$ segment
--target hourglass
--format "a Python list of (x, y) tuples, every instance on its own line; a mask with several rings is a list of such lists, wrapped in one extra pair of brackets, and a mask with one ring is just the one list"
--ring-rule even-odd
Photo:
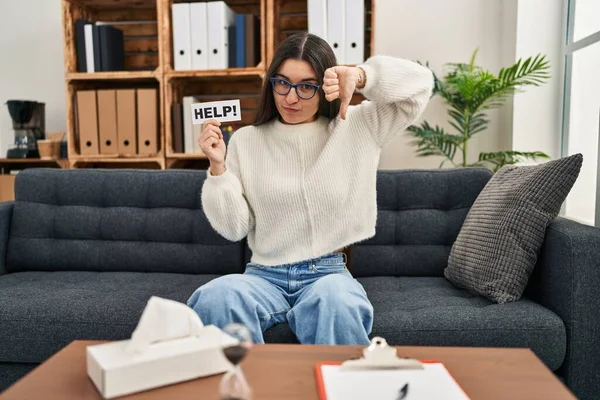
[(244, 374), (239, 364), (244, 358), (252, 345), (252, 339), (250, 331), (242, 324), (229, 324), (223, 328), (223, 331), (238, 341), (238, 343), (233, 345), (229, 344), (222, 348), (223, 353), (233, 366), (233, 368), (225, 373), (220, 383), (220, 400), (252, 400), (252, 394)]

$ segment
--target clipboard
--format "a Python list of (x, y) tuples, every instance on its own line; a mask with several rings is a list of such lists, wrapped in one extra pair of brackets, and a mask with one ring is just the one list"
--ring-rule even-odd
[(401, 400), (469, 400), (468, 396), (441, 362), (436, 360), (419, 360), (408, 358), (398, 358), (394, 347), (388, 346), (384, 339), (377, 337), (372, 340), (371, 345), (363, 350), (364, 358), (339, 362), (323, 362), (316, 364), (315, 371), (319, 400), (351, 400), (356, 399)]

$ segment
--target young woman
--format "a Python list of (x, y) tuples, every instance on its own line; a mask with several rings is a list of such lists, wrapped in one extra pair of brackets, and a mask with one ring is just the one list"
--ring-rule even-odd
[[(205, 122), (199, 144), (211, 163), (201, 194), (203, 209), (212, 227), (225, 238), (235, 242), (247, 236), (252, 257), (243, 274), (231, 274), (217, 278), (197, 289), (187, 301), (205, 323), (220, 327), (233, 322), (243, 323), (252, 331), (254, 342), (263, 343), (263, 332), (276, 324), (287, 322), (301, 344), (368, 344), (373, 322), (373, 308), (362, 286), (347, 269), (342, 248), (374, 236), (377, 215), (376, 192), (376, 176), (381, 148), (419, 117), (431, 95), (434, 78), (429, 70), (414, 62), (385, 56), (374, 56), (358, 67), (336, 65), (334, 53), (326, 41), (309, 33), (299, 33), (283, 41), (278, 48), (267, 74), (255, 123), (232, 134), (227, 151), (217, 120)], [(354, 106), (348, 105), (355, 90), (362, 92), (368, 100)]]

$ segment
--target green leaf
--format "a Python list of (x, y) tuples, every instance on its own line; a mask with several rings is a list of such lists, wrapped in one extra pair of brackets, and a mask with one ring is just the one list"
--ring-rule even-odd
[(440, 156), (444, 157), (455, 165), (453, 160), (458, 148), (462, 146), (465, 140), (463, 136), (453, 135), (446, 133), (440, 126), (431, 127), (428, 122), (424, 122), (419, 126), (411, 126), (407, 128), (407, 133), (415, 139), (410, 142), (417, 147), (416, 155), (420, 157), (433, 156)]
[(473, 71), (475, 67), (475, 61), (477, 54), (479, 50), (479, 48), (476, 48), (476, 49), (472, 55), (470, 62), (470, 71)]
[[(447, 63), (444, 67), (444, 75), (440, 78), (434, 72), (434, 88), (433, 95), (438, 95), (444, 99), (448, 107), (448, 124), (456, 131), (457, 135), (449, 134), (438, 126), (432, 127), (425, 121), (419, 126), (410, 127), (408, 131), (415, 138), (411, 143), (417, 146), (417, 155), (421, 157), (430, 156), (441, 156), (453, 163), (453, 158), (459, 149), (466, 155), (469, 140), (475, 135), (485, 131), (490, 121), (485, 111), (503, 106), (508, 98), (528, 86), (538, 86), (547, 82), (550, 77), (550, 65), (545, 55), (538, 55), (517, 60), (514, 64), (500, 69), (497, 75), (477, 65), (476, 60), (479, 49), (475, 49), (467, 63), (459, 62)], [(543, 152), (510, 152), (482, 153), (481, 158), (471, 166), (491, 166), (497, 170), (504, 165), (516, 163), (523, 159), (549, 158)]]
[(540, 151), (530, 152), (508, 151), (499, 151), (501, 152), (480, 153), (478, 162), (470, 165), (471, 166), (486, 166), (486, 164), (491, 165), (491, 169), (495, 172), (506, 165), (512, 165), (527, 159), (537, 160), (540, 159), (546, 159), (551, 158), (546, 154)]
[(472, 116), (469, 122), (468, 127), (469, 138), (480, 132), (484, 131), (487, 127), (490, 121), (487, 119), (487, 115), (483, 113), (479, 113)]

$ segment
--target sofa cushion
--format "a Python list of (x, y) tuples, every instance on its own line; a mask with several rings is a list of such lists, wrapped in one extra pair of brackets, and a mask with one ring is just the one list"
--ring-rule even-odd
[(382, 276), (442, 276), (452, 245), (456, 238), (471, 206), (492, 175), (489, 170), (481, 168), (466, 168), (447, 170), (425, 170), (379, 171), (377, 177), (377, 201), (378, 211), (375, 236), (369, 239), (351, 246), (351, 270), (355, 277)]
[(7, 268), (8, 272), (62, 270), (160, 272), (221, 274), (243, 272), (245, 241), (230, 242), (214, 231), (201, 207), (200, 193), (207, 171), (173, 170), (158, 171), (138, 170), (91, 170), (27, 169), (18, 174), (15, 183), (15, 201), (7, 250)]
[[(551, 311), (525, 298), (515, 302), (499, 305), (484, 298), (456, 288), (444, 278), (436, 277), (370, 277), (358, 279), (366, 290), (374, 308), (374, 325), (371, 337), (378, 336), (384, 337), (390, 344), (397, 345), (451, 346), (484, 347), (520, 347), (531, 348), (542, 361), (553, 371), (562, 365), (566, 350), (566, 331), (562, 320)], [(275, 326), (265, 333), (265, 340), (269, 342), (298, 342), (286, 323)]]
[(579, 175), (583, 160), (581, 153), (533, 166), (521, 166), (507, 165), (496, 173), (482, 191), (473, 205), (452, 248), (444, 276), (457, 286), (486, 297), (498, 303), (503, 303), (518, 300), (522, 295), (535, 265), (545, 237), (547, 227), (559, 214), (562, 205)]
[(9, 274), (0, 276), (0, 351), (0, 362), (34, 363), (43, 361), (75, 339), (122, 340), (130, 337), (150, 296), (154, 295), (185, 303), (196, 288), (218, 276), (154, 273), (110, 272), (103, 273), (79, 271), (74, 272), (25, 272)]

